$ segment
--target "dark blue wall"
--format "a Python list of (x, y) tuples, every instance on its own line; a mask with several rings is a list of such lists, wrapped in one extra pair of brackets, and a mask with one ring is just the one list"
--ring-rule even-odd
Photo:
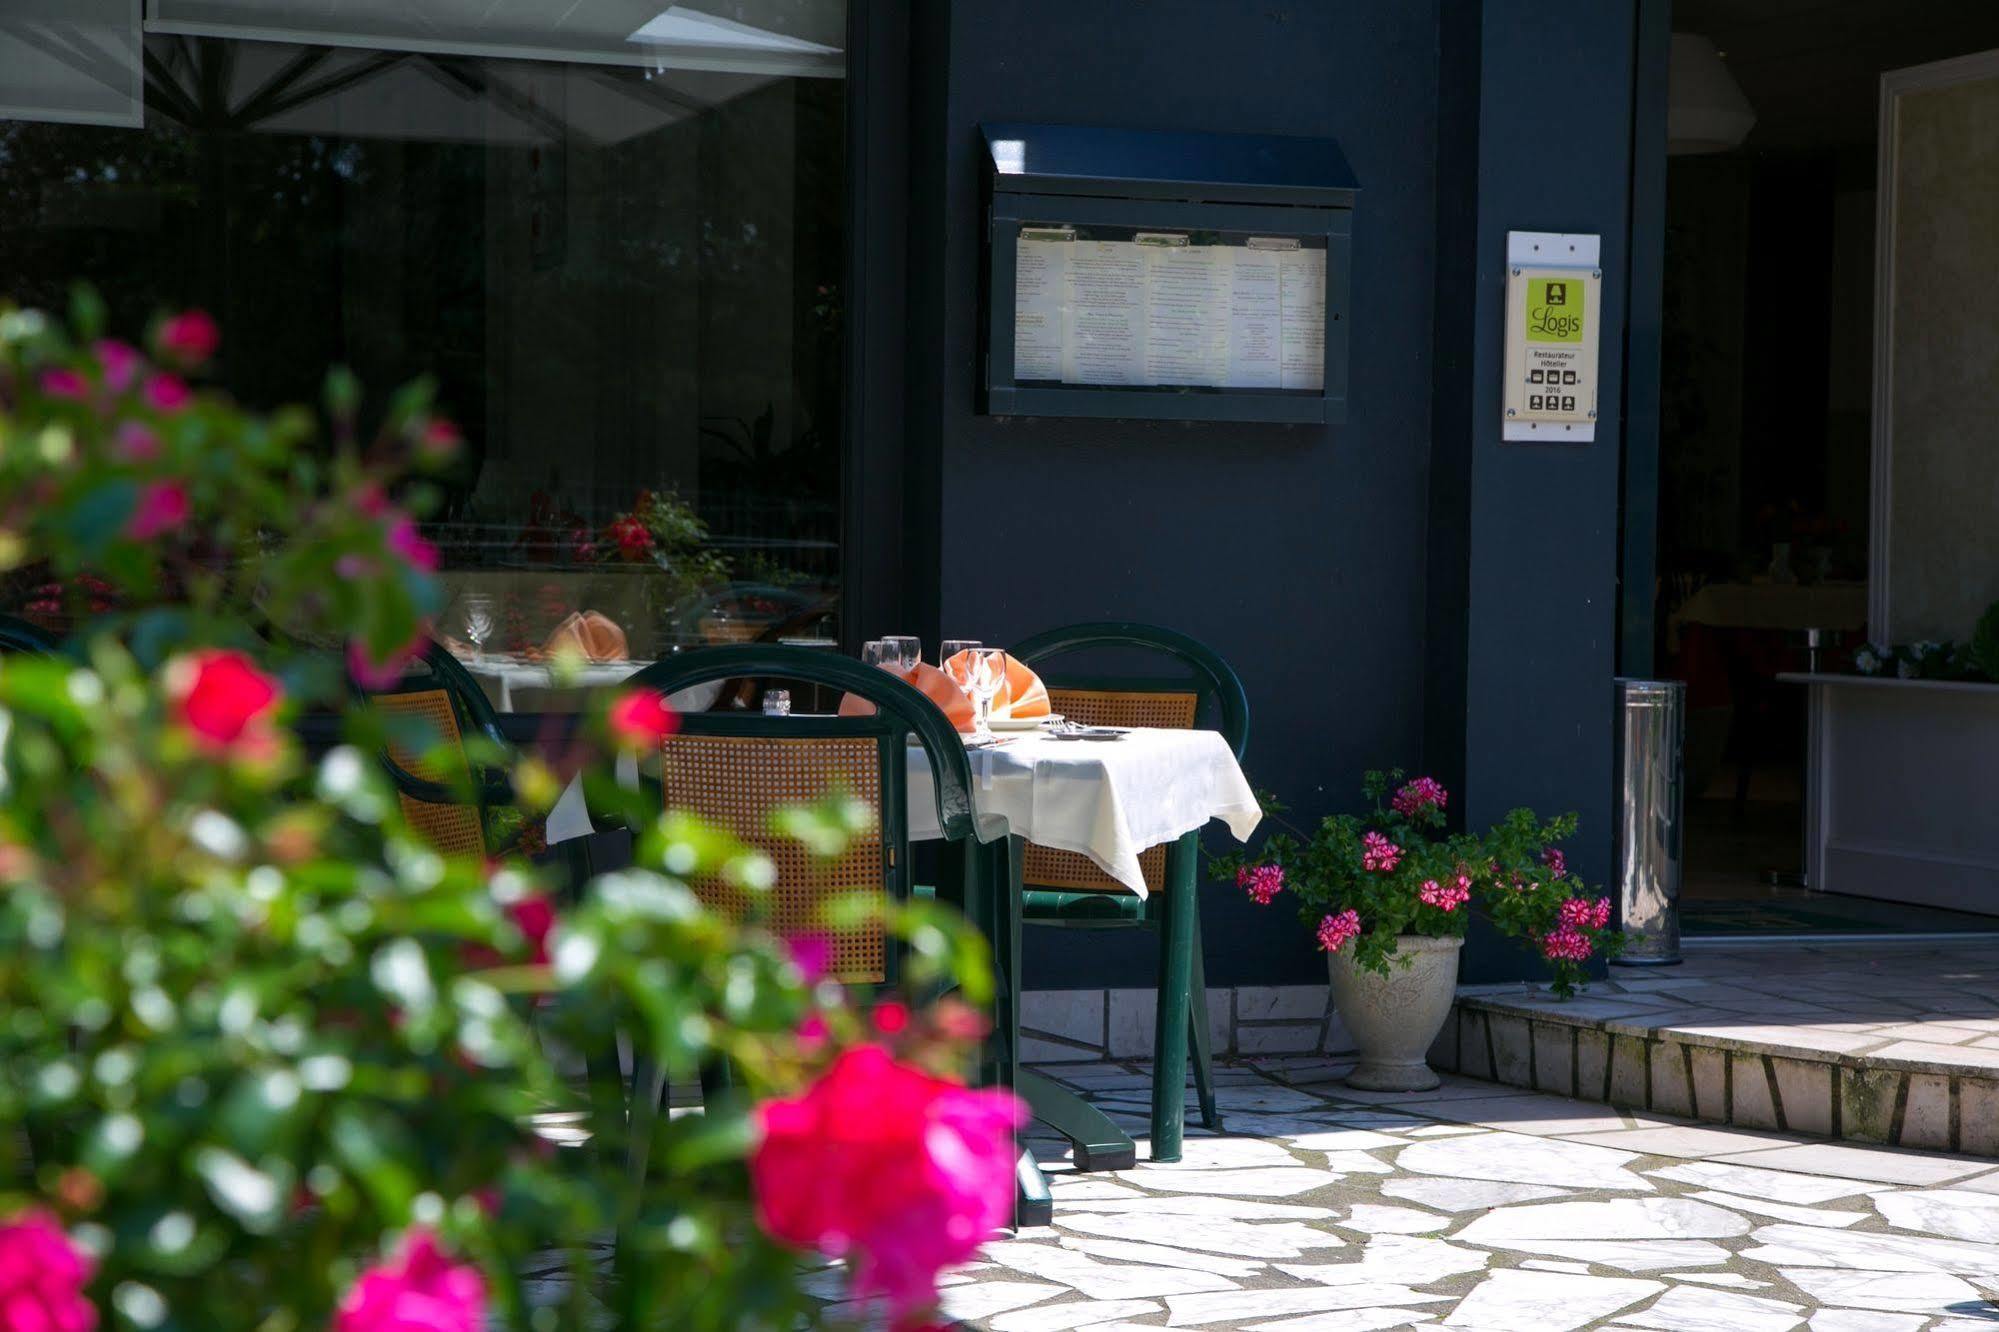
[[(910, 490), (908, 520), (918, 558), (936, 560), (936, 594), (912, 599), (925, 631), (1004, 642), (1050, 624), (1097, 617), (1150, 620), (1187, 630), (1221, 648), (1243, 675), (1252, 700), (1251, 780), (1280, 794), (1300, 822), (1355, 803), (1362, 768), (1432, 762), (1465, 781), (1474, 818), (1517, 801), (1583, 809), (1594, 838), (1580, 859), (1593, 874), (1607, 869), (1608, 687), (1617, 504), (1616, 438), (1563, 454), (1505, 450), (1497, 443), (1499, 266), (1507, 227), (1605, 231), (1607, 248), (1621, 247), (1629, 44), (1626, 3), (1541, 3), (1241, 3), (1237, 0), (959, 0), (916, 8), (913, 120), (909, 445), (937, 465)], [(981, 225), (978, 125), (1008, 120), (1334, 136), (1363, 186), (1355, 224), (1350, 421), (1332, 428), (985, 418), (974, 411)], [(1296, 916), (1215, 887), (1203, 899), (1211, 985), (1293, 983), (1325, 974)], [(1149, 985), (1155, 964), (1147, 936), (1037, 931), (1029, 940), (1027, 985)], [(1606, 402), (1617, 393), (1616, 345), (1604, 344)], [(1433, 420), (1441, 457), (1453, 471), (1432, 476)], [(1446, 572), (1434, 597), (1425, 570), (1436, 560)], [(1610, 293), (1607, 322), (1621, 318), (1621, 293)]]

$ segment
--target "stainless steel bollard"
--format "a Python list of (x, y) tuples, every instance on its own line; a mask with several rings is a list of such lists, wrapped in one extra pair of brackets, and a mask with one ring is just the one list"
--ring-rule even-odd
[(1625, 965), (1661, 965), (1681, 962), (1678, 904), (1682, 878), (1685, 684), (1677, 681), (1621, 679), (1616, 681), (1619, 710), (1617, 757), (1617, 868), (1621, 927), (1626, 935), (1626, 949), (1617, 961)]

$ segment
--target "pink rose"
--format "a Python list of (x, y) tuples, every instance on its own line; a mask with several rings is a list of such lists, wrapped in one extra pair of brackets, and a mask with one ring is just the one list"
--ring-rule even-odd
[(215, 320), (205, 310), (191, 309), (165, 319), (158, 327), (154, 340), (156, 352), (162, 359), (190, 369), (200, 366), (212, 357), (219, 345), (220, 333)]
[(421, 535), (414, 520), (406, 514), (398, 514), (389, 524), (385, 540), (389, 549), (411, 567), (427, 572), (435, 572), (440, 562), (438, 548)]
[(112, 392), (122, 394), (130, 388), (136, 377), (141, 361), (138, 351), (128, 344), (114, 339), (104, 339), (95, 343), (93, 349), (105, 384)]
[(450, 1263), (432, 1232), (419, 1226), (407, 1232), (396, 1253), (387, 1261), (365, 1270), (343, 1296), (336, 1311), (332, 1332), (483, 1332), (487, 1291), (481, 1274), (474, 1265)]
[(157, 481), (144, 487), (123, 531), (128, 538), (140, 541), (151, 540), (180, 527), (189, 517), (191, 506), (185, 487), (179, 481)]
[(658, 691), (641, 689), (627, 692), (613, 702), (606, 714), (607, 724), (615, 741), (622, 747), (629, 749), (653, 748), (678, 731), (678, 715)]
[(178, 412), (186, 406), (192, 395), (186, 383), (178, 377), (169, 373), (156, 373), (147, 379), (144, 386), (144, 397), (147, 404), (155, 410), (167, 414)]
[(378, 691), (392, 688), (400, 682), (409, 666), (421, 654), (423, 639), (420, 633), (402, 646), (379, 658), (375, 656), (364, 641), (358, 638), (349, 640), (346, 655), (348, 671), (353, 680), (365, 690)]
[(172, 717), (204, 750), (219, 754), (243, 755), (266, 749), (273, 741), (270, 726), (283, 693), (276, 680), (261, 672), (245, 654), (229, 650), (206, 650), (175, 659), (165, 667), (165, 690)]
[(95, 1262), (71, 1243), (62, 1228), (47, 1212), (31, 1209), (0, 1222), (0, 1332), (91, 1332), (97, 1325), (97, 1311), (83, 1293), (94, 1273)]
[(48, 396), (81, 401), (89, 395), (89, 384), (80, 373), (68, 367), (55, 367), (43, 371), (39, 378), (40, 387)]
[(968, 1260), (1011, 1216), (1016, 1151), (1013, 1133), (1025, 1121), (1026, 1109), (1009, 1091), (968, 1089), (897, 1062), (879, 1046), (865, 1045), (844, 1051), (801, 1097), (764, 1102), (754, 1113), (759, 1139), (749, 1163), (759, 1222), (769, 1234), (788, 1244), (854, 1259), (856, 1296), (883, 1296), (898, 1317), (934, 1304), (938, 1274)]

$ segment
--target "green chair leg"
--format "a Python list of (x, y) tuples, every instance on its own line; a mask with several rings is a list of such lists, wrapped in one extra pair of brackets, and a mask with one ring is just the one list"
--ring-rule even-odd
[(1198, 931), (1197, 898), (1197, 845), (1195, 833), (1178, 839), (1168, 850), (1163, 901), (1160, 906), (1160, 946), (1151, 1121), (1152, 1159), (1163, 1162), (1178, 1161), (1182, 1155), (1189, 1028), (1192, 1013), (1193, 941)]
[(1191, 944), (1192, 956), (1189, 1037), (1194, 1077), (1203, 1125), (1210, 1130), (1218, 1130), (1221, 1126), (1215, 1098), (1210, 1043), (1210, 1028), (1206, 995), (1204, 953), (1197, 905)]

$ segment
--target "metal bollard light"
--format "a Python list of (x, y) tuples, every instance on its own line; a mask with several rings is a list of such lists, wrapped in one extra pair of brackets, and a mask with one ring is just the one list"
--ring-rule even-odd
[(1625, 952), (1615, 961), (1625, 965), (1663, 965), (1681, 962), (1678, 904), (1682, 879), (1685, 683), (1676, 681), (1618, 679), (1617, 807), (1617, 865), (1620, 925), (1626, 936)]

